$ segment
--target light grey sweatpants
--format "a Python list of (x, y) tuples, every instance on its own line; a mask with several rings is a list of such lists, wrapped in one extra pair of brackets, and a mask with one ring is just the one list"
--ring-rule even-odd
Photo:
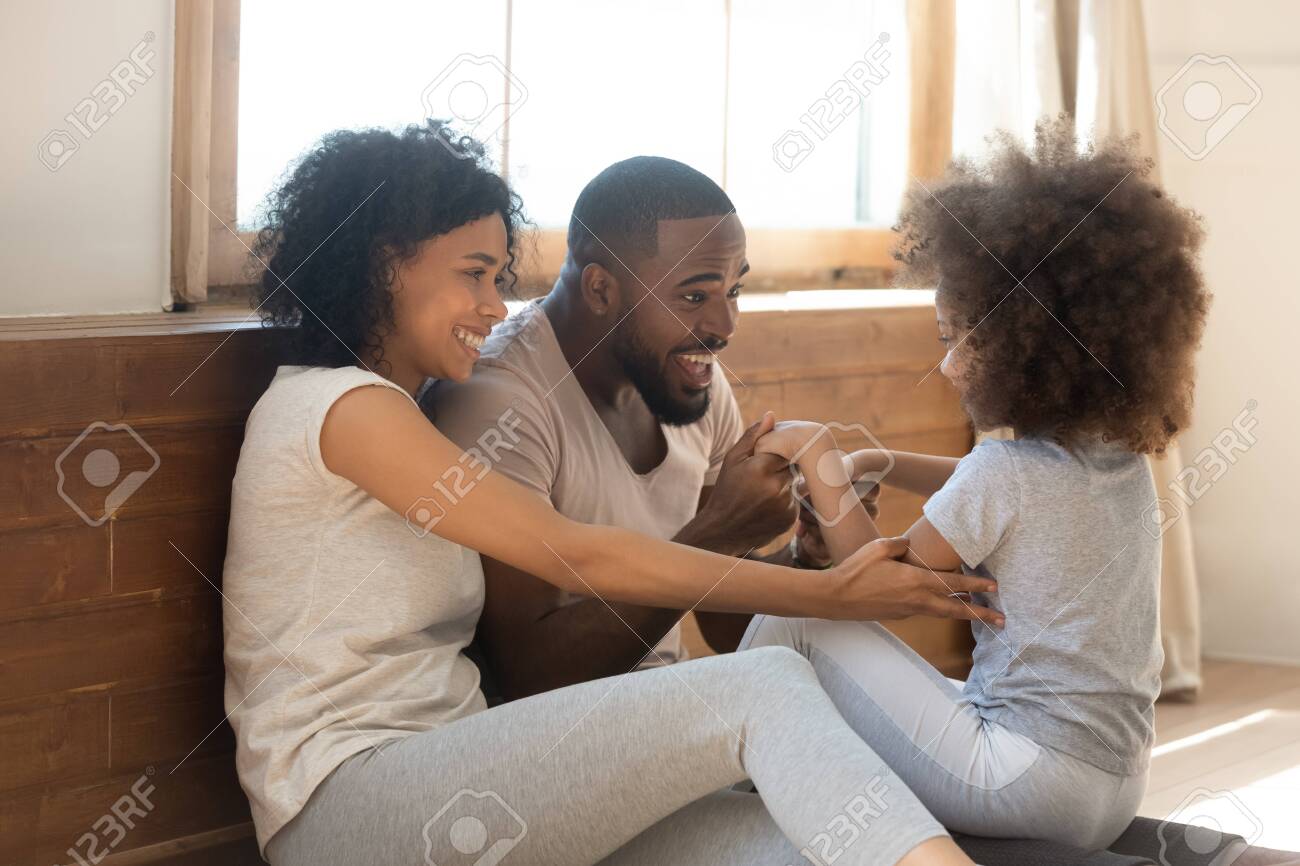
[(793, 648), (811, 661), (823, 686), (852, 728), (880, 755), (929, 810), (949, 829), (977, 836), (1047, 840), (1091, 850), (1107, 848), (1132, 822), (1146, 788), (1147, 775), (1118, 776), (1036, 742), (1003, 726), (983, 720), (964, 698), (959, 688), (879, 624), (755, 616), (739, 649), (779, 646)]
[[(267, 857), (274, 866), (317, 864), (539, 866), (687, 864), (751, 866), (892, 864), (924, 840), (945, 834), (944, 829), (838, 713), (806, 658), (786, 647), (769, 647), (586, 683), (495, 707), (436, 729), (395, 739), (346, 759), (315, 791), (300, 813), (268, 842)], [(751, 777), (762, 795), (722, 790)]]

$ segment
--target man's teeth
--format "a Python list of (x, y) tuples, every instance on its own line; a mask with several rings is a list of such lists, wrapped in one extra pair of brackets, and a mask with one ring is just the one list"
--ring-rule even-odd
[(685, 354), (680, 357), (689, 362), (708, 365), (713, 363), (714, 359), (714, 356), (710, 354)]
[(472, 348), (477, 349), (481, 348), (484, 343), (486, 338), (483, 336), (455, 326), (452, 333), (463, 343)]

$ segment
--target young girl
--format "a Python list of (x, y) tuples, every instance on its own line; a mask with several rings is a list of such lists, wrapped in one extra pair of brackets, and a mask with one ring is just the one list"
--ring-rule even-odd
[(798, 463), (833, 559), (840, 560), (880, 534), (849, 488), (849, 479), (873, 473), (887, 484), (930, 497), (911, 530), (908, 561), (932, 569), (936, 581), (950, 581), (957, 568), (996, 580), (997, 591), (975, 598), (1005, 614), (1003, 629), (975, 623), (974, 668), (960, 689), (877, 625), (756, 617), (741, 648), (786, 644), (807, 654), (844, 715), (948, 828), (976, 835), (1048, 839), (1094, 849), (1109, 845), (1133, 819), (1145, 789), (1162, 658), (1158, 629), (1159, 540), (1143, 523), (1156, 497), (1146, 455), (1160, 454), (1190, 418), (1193, 358), (1209, 303), (1194, 257), (1202, 236), (1198, 220), (1143, 178), (1149, 167), (1133, 155), (1132, 142), (1111, 142), (1080, 152), (1068, 122), (1041, 123), (1031, 151), (1003, 137), (986, 166), (959, 161), (936, 187), (912, 192), (901, 215), (903, 278), (936, 284), (939, 337), (947, 351), (939, 369), (954, 385), (977, 430), (1011, 428), (1014, 439), (984, 441), (963, 459), (871, 450), (844, 456), (825, 427), (807, 422), (782, 423), (757, 446)]

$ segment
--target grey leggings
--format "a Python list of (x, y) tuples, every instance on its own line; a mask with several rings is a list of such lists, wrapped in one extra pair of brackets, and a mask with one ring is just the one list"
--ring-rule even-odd
[[(771, 646), (578, 685), (492, 708), (436, 729), (390, 741), (346, 759), (316, 790), (300, 813), (268, 842), (267, 857), (276, 866), (334, 863), (541, 866), (688, 864), (775, 866), (790, 864), (893, 864), (922, 841), (945, 834), (943, 828), (840, 715), (805, 657), (788, 648)], [(726, 789), (749, 777), (760, 795)]]
[(1146, 788), (1147, 775), (1118, 776), (1045, 746), (1003, 726), (983, 720), (963, 697), (960, 689), (879, 624), (755, 616), (739, 649), (779, 646), (792, 648), (811, 660), (821, 683), (849, 723), (948, 829), (972, 835), (1047, 840), (1090, 850), (1108, 848), (1133, 820)]

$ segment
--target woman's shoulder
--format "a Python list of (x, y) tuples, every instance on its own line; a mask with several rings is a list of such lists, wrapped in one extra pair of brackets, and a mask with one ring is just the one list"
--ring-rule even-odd
[(314, 409), (326, 410), (345, 393), (358, 387), (371, 386), (385, 386), (406, 394), (400, 387), (372, 371), (353, 366), (333, 368), (327, 367), (281, 366), (277, 370), (269, 386), (255, 406), (253, 414), (297, 414)]

